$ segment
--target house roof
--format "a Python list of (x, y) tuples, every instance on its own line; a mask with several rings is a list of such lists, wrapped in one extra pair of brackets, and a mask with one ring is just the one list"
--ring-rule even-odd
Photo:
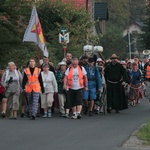
[(142, 31), (143, 27), (147, 27), (146, 26), (143, 22), (135, 21), (133, 22), (129, 25), (129, 27), (124, 30), (128, 30), (128, 28), (129, 28), (133, 25), (134, 25), (138, 26)]
[(135, 21), (134, 23), (140, 27), (140, 28), (146, 26), (143, 22)]
[(109, 20), (108, 8), (108, 4), (103, 2), (97, 2), (99, 3), (95, 3), (94, 16), (95, 19), (104, 20)]

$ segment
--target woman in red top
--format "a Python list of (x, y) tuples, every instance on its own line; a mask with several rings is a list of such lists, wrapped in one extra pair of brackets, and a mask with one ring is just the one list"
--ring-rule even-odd
[(6, 116), (7, 100), (4, 94), (5, 92), (5, 88), (2, 86), (1, 81), (2, 76), (4, 72), (4, 70), (0, 70), (0, 104), (2, 112), (1, 113), (2, 117), (5, 118)]

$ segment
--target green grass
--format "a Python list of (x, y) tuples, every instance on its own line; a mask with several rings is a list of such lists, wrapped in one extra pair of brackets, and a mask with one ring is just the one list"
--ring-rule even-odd
[(150, 145), (150, 121), (146, 121), (148, 122), (135, 133), (135, 134), (139, 139), (144, 141), (144, 144), (149, 145)]

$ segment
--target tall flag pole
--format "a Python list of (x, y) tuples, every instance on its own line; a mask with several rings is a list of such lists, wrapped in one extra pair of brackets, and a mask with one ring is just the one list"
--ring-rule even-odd
[(33, 7), (29, 23), (26, 30), (23, 38), (23, 42), (27, 41), (28, 42), (33, 42), (37, 44), (38, 46), (42, 51), (44, 56), (48, 57), (49, 55), (46, 45), (46, 43), (43, 33), (40, 21), (37, 13), (36, 8), (34, 5)]

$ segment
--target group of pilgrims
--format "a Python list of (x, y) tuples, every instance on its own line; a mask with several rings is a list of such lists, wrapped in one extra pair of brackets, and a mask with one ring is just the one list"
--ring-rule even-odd
[(100, 58), (90, 57), (83, 55), (80, 59), (73, 57), (71, 53), (67, 53), (65, 57), (55, 68), (46, 56), (40, 61), (40, 65), (37, 67), (35, 59), (31, 58), (27, 63), (27, 64), (22, 70), (18, 68), (14, 62), (9, 62), (6, 69), (0, 69), (0, 104), (1, 116), (2, 118), (17, 119), (19, 114), (20, 117), (27, 117), (33, 120), (40, 116), (44, 118), (51, 118), (54, 114), (59, 112), (60, 116), (65, 118), (80, 119), (85, 115), (93, 116), (95, 114), (104, 113), (103, 105), (96, 105), (100, 100), (99, 94), (103, 93), (107, 103), (106, 102), (107, 113), (120, 113), (121, 110), (127, 109), (129, 105), (134, 107), (141, 102), (139, 101), (149, 94), (147, 89), (150, 81), (150, 62), (148, 57), (145, 57), (144, 61), (139, 60), (139, 59), (136, 55), (133, 60), (128, 59), (120, 61), (116, 54), (112, 54), (109, 60), (104, 61)]

